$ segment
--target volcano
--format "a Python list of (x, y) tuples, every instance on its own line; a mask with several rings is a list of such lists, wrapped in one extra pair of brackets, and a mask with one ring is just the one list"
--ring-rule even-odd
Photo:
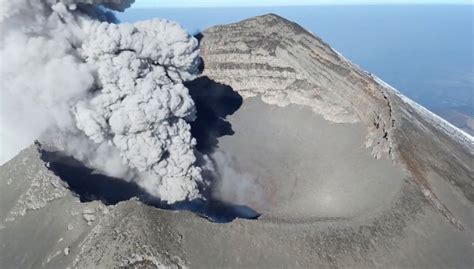
[[(191, 125), (191, 133), (197, 139), (196, 150), (209, 158), (215, 170), (209, 198), (233, 206), (234, 217), (226, 223), (213, 222), (206, 206), (194, 205), (160, 208), (142, 198), (147, 195), (136, 185), (127, 185), (118, 179), (96, 179), (94, 191), (68, 178), (81, 174), (80, 181), (96, 177), (93, 171), (85, 170), (73, 161), (66, 163), (69, 172), (61, 173), (57, 158), (45, 155), (43, 147), (32, 145), (0, 168), (0, 264), (2, 268), (181, 268), (362, 268), (385, 267), (420, 268), (468, 268), (473, 266), (474, 139), (403, 95), (376, 76), (365, 71), (349, 61), (319, 38), (296, 24), (274, 14), (268, 14), (233, 24), (212, 27), (199, 35), (202, 61), (201, 77), (186, 84), (196, 105), (197, 117)], [(219, 214), (228, 209), (213, 212)]]

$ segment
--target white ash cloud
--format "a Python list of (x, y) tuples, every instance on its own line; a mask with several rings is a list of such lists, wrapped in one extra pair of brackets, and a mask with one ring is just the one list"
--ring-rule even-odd
[(195, 106), (187, 90), (182, 83), (193, 78), (198, 66), (198, 42), (173, 21), (153, 20), (130, 24), (115, 24), (104, 21), (111, 17), (97, 5), (116, 10), (124, 10), (134, 1), (116, 0), (0, 0), (0, 23), (0, 55), (1, 61), (0, 78), (2, 82), (1, 95), (0, 139), (3, 161), (38, 137), (47, 143), (54, 144), (91, 167), (109, 175), (135, 181), (152, 194), (170, 203), (199, 197), (199, 189), (206, 185), (197, 166), (194, 151), (195, 141), (191, 135), (189, 122), (195, 118)]

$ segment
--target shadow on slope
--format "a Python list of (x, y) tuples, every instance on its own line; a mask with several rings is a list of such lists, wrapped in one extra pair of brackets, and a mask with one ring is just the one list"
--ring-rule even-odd
[(218, 138), (227, 135), (234, 135), (231, 124), (224, 119), (238, 110), (241, 106), (243, 102), (243, 98), (229, 86), (215, 82), (207, 77), (201, 77), (184, 85), (188, 88), (191, 96), (195, 103), (197, 111), (197, 119), (191, 123), (191, 131), (193, 136), (197, 141), (196, 149), (200, 152), (206, 154), (213, 153), (218, 146)]
[(237, 218), (256, 219), (259, 215), (253, 210), (245, 206), (229, 204), (210, 198), (207, 200), (197, 200), (180, 202), (170, 205), (150, 195), (134, 182), (130, 182), (100, 174), (89, 168), (80, 162), (71, 157), (67, 156), (60, 152), (42, 151), (42, 160), (49, 163), (49, 169), (52, 171), (65, 182), (70, 190), (83, 202), (100, 201), (107, 205), (112, 205), (135, 198), (148, 205), (167, 210), (187, 210), (193, 212), (214, 222), (222, 223), (229, 222)]
[(113, 205), (130, 199), (136, 197), (142, 200), (150, 196), (134, 182), (128, 182), (121, 179), (111, 177), (100, 174), (89, 168), (79, 161), (60, 152), (42, 151), (42, 152), (42, 160), (49, 163), (49, 169), (62, 179), (68, 186), (71, 191), (78, 196), (81, 202), (89, 202), (99, 200), (107, 205)]

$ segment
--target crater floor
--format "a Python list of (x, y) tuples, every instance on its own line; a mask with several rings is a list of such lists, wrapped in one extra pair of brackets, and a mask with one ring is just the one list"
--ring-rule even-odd
[(264, 103), (259, 97), (245, 99), (240, 109), (226, 119), (231, 123), (234, 134), (219, 138), (218, 149), (213, 155), (220, 172), (222, 179), (219, 183), (215, 195), (234, 204), (242, 204), (250, 207), (262, 214), (262, 218), (270, 218), (291, 221), (304, 221), (323, 218), (350, 218), (365, 215), (386, 208), (401, 189), (405, 175), (401, 169), (394, 166), (390, 161), (385, 159), (379, 160), (374, 159), (364, 144), (367, 128), (361, 124), (341, 124), (329, 122), (313, 112), (307, 107), (296, 105), (281, 107)]

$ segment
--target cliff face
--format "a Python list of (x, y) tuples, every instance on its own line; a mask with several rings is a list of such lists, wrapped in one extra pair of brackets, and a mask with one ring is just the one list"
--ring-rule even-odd
[[(214, 113), (199, 131), (215, 134), (205, 143), (247, 158), (240, 159), (244, 170), (264, 176), (262, 195), (275, 205), (275, 209), (255, 220), (237, 219), (227, 224), (216, 224), (187, 211), (168, 211), (149, 206), (127, 196), (114, 205), (106, 205), (97, 197), (85, 201), (68, 190), (73, 184), (63, 182), (33, 146), (0, 168), (0, 267), (5, 268), (156, 268), (160, 266), (202, 268), (355, 268), (394, 267), (464, 268), (472, 265), (474, 183), (472, 162), (474, 150), (473, 139), (405, 97), (379, 79), (352, 64), (322, 41), (299, 26), (275, 15), (265, 15), (234, 24), (213, 27), (202, 33), (201, 52), (204, 64), (203, 77), (190, 91), (194, 99), (203, 101), (204, 105), (198, 103), (198, 118)], [(211, 127), (224, 125), (225, 116), (233, 127), (216, 135)], [(220, 106), (222, 102), (232, 103), (233, 108), (227, 111)], [(223, 87), (229, 98), (222, 98), (217, 91)]]
[(382, 144), (375, 154), (379, 156), (384, 152), (388, 152), (390, 145), (383, 138), (385, 132), (389, 132), (392, 126), (390, 107), (383, 87), (374, 81), (371, 76), (349, 62), (320, 39), (305, 30), (298, 25), (275, 15), (270, 14), (233, 24), (211, 28), (204, 32), (201, 44), (201, 50), (205, 65), (204, 74), (220, 82), (230, 85), (244, 97), (260, 95), (265, 102), (282, 106), (292, 103), (310, 106), (312, 110), (330, 121), (344, 123), (353, 123), (361, 121), (375, 128), (371, 145)]

